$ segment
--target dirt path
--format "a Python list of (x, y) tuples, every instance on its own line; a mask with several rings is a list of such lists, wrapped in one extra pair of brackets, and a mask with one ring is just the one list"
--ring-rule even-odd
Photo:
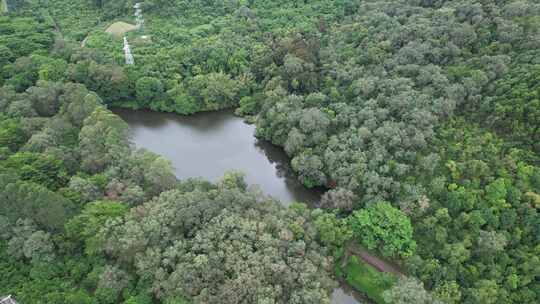
[(363, 247), (357, 244), (350, 244), (347, 248), (348, 254), (357, 256), (361, 258), (365, 262), (372, 266), (381, 272), (391, 273), (397, 276), (402, 277), (406, 276), (399, 268), (398, 266), (394, 264), (384, 260), (370, 253)]

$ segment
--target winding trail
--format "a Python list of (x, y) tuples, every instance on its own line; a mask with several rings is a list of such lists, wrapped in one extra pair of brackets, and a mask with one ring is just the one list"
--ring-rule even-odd
[(384, 260), (372, 254), (363, 247), (355, 243), (352, 243), (347, 246), (347, 257), (344, 259), (345, 263), (350, 255), (355, 255), (362, 259), (363, 261), (372, 266), (380, 272), (391, 273), (399, 277), (404, 277), (406, 276), (401, 270), (398, 265)]

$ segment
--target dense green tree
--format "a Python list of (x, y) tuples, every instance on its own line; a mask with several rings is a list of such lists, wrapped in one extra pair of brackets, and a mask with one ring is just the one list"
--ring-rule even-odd
[(111, 164), (120, 157), (122, 157), (128, 147), (127, 136), (127, 125), (120, 118), (104, 108), (98, 106), (92, 114), (85, 119), (79, 137), (79, 143), (82, 161), (81, 168), (93, 173), (103, 170), (107, 166)]
[(353, 237), (353, 232), (350, 225), (346, 220), (337, 218), (336, 214), (328, 213), (324, 213), (318, 209), (312, 212), (315, 219), (315, 224), (317, 228), (319, 235), (320, 241), (324, 244), (331, 246), (341, 247), (342, 246)]
[(71, 203), (66, 199), (42, 186), (29, 182), (20, 181), (14, 176), (7, 173), (0, 174), (0, 183), (1, 187), (0, 194), (0, 213), (6, 216), (13, 223), (19, 219), (32, 219), (40, 228), (52, 231), (61, 229), (69, 211)]
[(107, 221), (124, 215), (127, 211), (128, 207), (118, 202), (106, 201), (96, 201), (86, 205), (80, 214), (71, 219), (66, 225), (66, 232), (68, 236), (76, 240), (83, 240), (85, 243), (85, 252), (90, 255), (94, 254), (99, 251), (100, 245), (100, 241), (98, 237), (98, 232), (100, 231), (101, 227), (105, 225)]
[(383, 255), (390, 257), (400, 255), (405, 257), (413, 255), (417, 246), (413, 238), (413, 230), (410, 221), (402, 212), (395, 208), (387, 202), (380, 202), (368, 206), (364, 209), (354, 212), (349, 220), (351, 227), (356, 238), (365, 246), (370, 249), (379, 249)]
[[(305, 208), (286, 210), (267, 199), (254, 204), (258, 194), (248, 192), (234, 180), (239, 180), (231, 175), (221, 182), (218, 189), (206, 193), (199, 190), (184, 193), (177, 190), (162, 193), (160, 197), (140, 207), (138, 211), (145, 215), (142, 219), (134, 213), (127, 216), (122, 220), (109, 223), (105, 233), (107, 240), (105, 247), (106, 252), (136, 267), (138, 274), (151, 284), (155, 296), (165, 301), (184, 296), (197, 302), (222, 303), (249, 303), (260, 300), (282, 303), (328, 303), (326, 289), (332, 285), (326, 273), (321, 271), (328, 262), (316, 250), (317, 246), (312, 240), (310, 223), (303, 218)], [(301, 277), (304, 283), (299, 284), (296, 277)], [(270, 263), (262, 262), (269, 259)]]
[(27, 139), (27, 136), (24, 131), (20, 125), (20, 121), (16, 119), (8, 119), (4, 117), (0, 117), (0, 146), (9, 149), (9, 151), (2, 151), (2, 156), (3, 158), (7, 156), (7, 153), (16, 151), (24, 144)]
[(143, 77), (136, 81), (136, 95), (139, 102), (144, 105), (149, 105), (154, 101), (158, 101), (163, 97), (164, 89), (163, 85), (160, 80), (155, 78), (149, 77)]
[(443, 303), (436, 299), (425, 290), (421, 282), (417, 281), (416, 279), (406, 278), (401, 278), (395, 286), (388, 290), (383, 293), (384, 300), (388, 303), (405, 304), (422, 304), (430, 304)]
[[(435, 297), (446, 303), (538, 303), (540, 174), (538, 155), (538, 73), (540, 41), (540, 6), (534, 1), (455, 0), (451, 1), (204, 1), (144, 1), (142, 7), (146, 22), (142, 31), (126, 33), (138, 62), (132, 66), (123, 65), (122, 40), (102, 31), (112, 19), (128, 21), (133, 18), (133, 1), (50, 1), (9, 1), (11, 12), (0, 16), (0, 269), (0, 294), (14, 294), (24, 303), (83, 303), (220, 302), (325, 303), (330, 286), (326, 270), (331, 266), (316, 241), (331, 247), (338, 258), (351, 239), (385, 254), (394, 255), (414, 279), (402, 280), (385, 294), (393, 302), (432, 303)], [(186, 114), (240, 106), (236, 113), (251, 116), (257, 136), (284, 147), (300, 179), (309, 187), (321, 185), (331, 188), (321, 199), (323, 210), (309, 212), (299, 204), (285, 210), (248, 191), (239, 174), (229, 174), (217, 186), (197, 179), (178, 184), (168, 161), (147, 151), (133, 152), (128, 143), (126, 125), (104, 107), (102, 103)]]
[(7, 168), (17, 169), (19, 177), (23, 180), (30, 181), (45, 186), (50, 189), (55, 190), (63, 186), (67, 183), (66, 179), (68, 174), (67, 170), (63, 164), (63, 162), (52, 155), (32, 153), (28, 152), (19, 152), (11, 156), (0, 164)]

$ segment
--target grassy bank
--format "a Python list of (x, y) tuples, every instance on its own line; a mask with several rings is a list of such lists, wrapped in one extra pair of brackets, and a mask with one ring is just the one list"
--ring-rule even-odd
[(382, 297), (382, 293), (393, 285), (397, 279), (396, 277), (390, 274), (380, 272), (371, 266), (365, 263), (355, 256), (351, 256), (345, 265), (337, 265), (336, 273), (340, 277), (346, 280), (348, 284), (360, 292), (364, 293), (368, 298), (379, 304), (386, 304)]

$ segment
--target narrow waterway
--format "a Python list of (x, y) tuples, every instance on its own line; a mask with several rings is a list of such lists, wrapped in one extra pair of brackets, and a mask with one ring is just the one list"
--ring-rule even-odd
[[(121, 117), (129, 124), (132, 143), (138, 148), (144, 148), (168, 158), (172, 163), (178, 178), (202, 177), (211, 181), (218, 181), (227, 170), (238, 170), (244, 172), (246, 176), (246, 182), (251, 185), (258, 185), (264, 193), (281, 201), (283, 205), (287, 206), (296, 201), (315, 205), (322, 194), (322, 189), (308, 189), (299, 183), (290, 167), (288, 158), (282, 149), (264, 141), (259, 140), (254, 136), (255, 126), (245, 123), (242, 118), (233, 115), (233, 111), (224, 111), (201, 113), (190, 116), (181, 116), (176, 114), (145, 111), (138, 111), (116, 108), (112, 110)], [(344, 285), (333, 292), (332, 299), (334, 304), (349, 304), (360, 303), (359, 296), (355, 297), (354, 292)]]

